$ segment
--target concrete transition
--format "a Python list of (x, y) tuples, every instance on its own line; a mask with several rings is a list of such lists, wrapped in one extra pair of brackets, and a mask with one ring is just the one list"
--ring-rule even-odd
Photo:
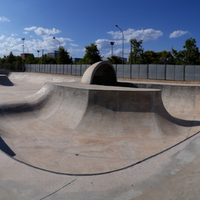
[[(182, 178), (185, 170), (191, 171), (185, 166), (190, 164), (193, 169), (196, 164), (194, 160), (199, 157), (199, 145), (200, 116), (199, 109), (200, 87), (196, 85), (155, 84), (118, 82), (113, 66), (109, 63), (102, 61), (94, 64), (88, 68), (81, 79), (69, 77), (26, 73), (14, 73), (0, 76), (0, 104), (1, 108), (0, 119), (0, 147), (2, 151), (0, 155), (1, 162), (0, 167), (0, 193), (3, 199), (9, 198), (22, 199), (125, 199), (147, 199), (148, 194), (153, 200), (161, 196), (159, 188), (165, 191), (163, 199), (170, 199), (173, 194), (184, 199), (193, 199), (186, 195), (194, 194), (193, 189), (188, 186), (187, 193), (183, 195), (180, 188), (176, 191), (175, 186), (170, 188), (170, 195), (166, 193), (166, 185), (169, 178), (177, 186), (178, 173)], [(14, 83), (12, 87), (7, 87), (9, 83)], [(200, 192), (196, 192), (194, 197), (198, 196)], [(187, 182), (192, 184), (191, 179)]]

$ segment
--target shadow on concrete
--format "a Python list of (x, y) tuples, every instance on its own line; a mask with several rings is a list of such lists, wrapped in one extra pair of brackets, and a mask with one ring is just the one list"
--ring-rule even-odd
[(0, 85), (7, 86), (13, 86), (14, 85), (10, 80), (8, 76), (9, 76), (10, 72), (5, 70), (3, 71), (4, 70), (0, 70)]
[(90, 91), (89, 94), (88, 107), (92, 107), (96, 105), (100, 106), (108, 110), (111, 110), (116, 113), (119, 112), (130, 114), (130, 113), (134, 114), (141, 113), (139, 114), (146, 113), (154, 113), (161, 117), (160, 120), (162, 118), (177, 125), (185, 127), (189, 127), (200, 126), (200, 121), (188, 120), (183, 119), (179, 119), (170, 115), (168, 111), (165, 108), (163, 104), (161, 96), (161, 92), (147, 91), (123, 92), (125, 91)]
[(0, 69), (0, 74), (4, 75), (9, 76), (10, 72), (11, 71)]
[(12, 157), (14, 157), (16, 155), (9, 147), (0, 136), (0, 150)]

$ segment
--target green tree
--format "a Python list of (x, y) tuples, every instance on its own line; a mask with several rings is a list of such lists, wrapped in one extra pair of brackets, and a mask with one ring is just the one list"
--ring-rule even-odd
[(93, 43), (92, 42), (90, 46), (86, 46), (85, 49), (86, 52), (84, 56), (78, 63), (79, 64), (92, 64), (94, 63), (102, 60), (100, 54), (99, 49), (98, 51), (97, 45), (96, 45)]
[(59, 47), (58, 55), (57, 60), (57, 64), (71, 64), (72, 62), (72, 58), (70, 57), (68, 52), (67, 51), (66, 49), (65, 51), (63, 47)]
[(157, 53), (153, 51), (146, 51), (142, 53), (141, 56), (141, 64), (155, 64), (159, 63), (159, 57)]
[(191, 38), (189, 40), (188, 38), (185, 42), (185, 45), (182, 47), (185, 49), (184, 52), (184, 63), (190, 65), (194, 65), (198, 63), (199, 55), (199, 51), (197, 45), (196, 47), (196, 43), (195, 39)]
[(117, 56), (110, 56), (112, 57), (107, 57), (107, 61), (111, 63), (112, 64), (121, 64), (122, 62), (122, 60)]
[(196, 40), (192, 38), (185, 40), (185, 45), (183, 46), (184, 50), (182, 50), (178, 51), (172, 48), (172, 55), (174, 56), (175, 64), (181, 64), (190, 65), (194, 65), (199, 64), (199, 51), (197, 46), (196, 45)]
[(132, 53), (131, 51), (129, 55), (129, 59), (128, 63), (130, 63), (130, 58), (131, 60), (131, 61), (134, 65), (135, 64), (141, 63), (141, 56), (143, 52), (142, 44), (143, 40), (136, 41), (138, 40), (134, 39), (131, 39), (130, 41), (132, 48)]
[(171, 53), (172, 52), (164, 50), (160, 52), (157, 52), (158, 60), (159, 58), (158, 62), (161, 64), (174, 64), (174, 58)]
[(12, 53), (11, 51), (9, 55), (8, 55), (6, 59), (6, 63), (13, 64), (11, 63), (15, 62), (15, 57)]
[(15, 56), (15, 61), (13, 63), (13, 68), (15, 69), (22, 70), (22, 60), (21, 56)]
[(5, 55), (3, 58), (0, 58), (0, 64), (3, 65), (5, 63), (6, 59)]
[(179, 65), (184, 64), (184, 52), (182, 51), (178, 51), (174, 49), (173, 48), (172, 46), (172, 54), (174, 58), (174, 64)]
[(47, 54), (45, 54), (39, 59), (38, 64), (57, 64), (57, 62), (56, 58), (52, 57), (48, 57)]
[(29, 55), (28, 57), (24, 59), (24, 64), (37, 64), (37, 60), (35, 58), (33, 54)]

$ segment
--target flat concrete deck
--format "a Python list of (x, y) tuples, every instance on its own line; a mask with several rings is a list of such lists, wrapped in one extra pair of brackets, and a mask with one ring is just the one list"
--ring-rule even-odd
[[(198, 146), (199, 138), (198, 134), (200, 122), (198, 102), (199, 98), (199, 86), (195, 85), (189, 86), (177, 85), (143, 84), (144, 88), (138, 88), (112, 87), (80, 84), (76, 78), (70, 77), (23, 73), (14, 74), (9, 77), (14, 86), (0, 85), (0, 102), (1, 108), (0, 123), (1, 137), (11, 150), (10, 157), (2, 152), (0, 156), (2, 162), (0, 176), (0, 191), (3, 199), (45, 199), (101, 199), (122, 199), (145, 198), (146, 192), (153, 197), (153, 192), (159, 196), (157, 187), (162, 187), (161, 183), (165, 184), (169, 177), (174, 180), (175, 186), (177, 182), (176, 175), (188, 165), (198, 158), (199, 151)], [(188, 195), (194, 190), (189, 185), (184, 199), (190, 199)], [(178, 192), (171, 188), (174, 195), (181, 195), (180, 188)], [(164, 152), (167, 148), (171, 148)]]

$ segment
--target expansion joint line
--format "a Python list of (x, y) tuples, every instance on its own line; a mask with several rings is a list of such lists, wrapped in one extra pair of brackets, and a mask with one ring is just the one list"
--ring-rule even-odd
[(74, 180), (68, 183), (59, 189), (48, 195), (38, 200), (42, 200), (47, 198), (48, 197), (49, 197), (54, 194), (66, 187), (78, 179), (74, 179)]

